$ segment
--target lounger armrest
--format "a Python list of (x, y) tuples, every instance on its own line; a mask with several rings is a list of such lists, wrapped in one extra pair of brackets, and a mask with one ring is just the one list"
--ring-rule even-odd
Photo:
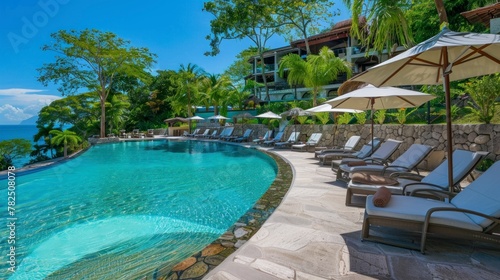
[[(411, 170), (404, 166), (391, 165), (389, 166), (384, 166), (383, 170), (382, 171), (382, 175), (386, 175), (385, 174), (386, 171), (391, 169), (393, 168), (400, 169), (404, 169), (406, 170), (405, 173), (407, 172), (411, 174), (414, 174), (409, 172), (411, 171)], [(394, 173), (400, 173), (404, 171), (398, 171)], [(418, 174), (417, 174), (417, 175), (421, 176)]]
[(446, 211), (451, 212), (459, 212), (467, 214), (475, 215), (492, 221), (492, 225), (490, 225), (486, 228), (493, 228), (498, 225), (500, 224), (500, 219), (483, 213), (468, 209), (451, 207), (435, 207), (437, 208), (432, 208), (428, 210), (425, 218), (424, 225), (424, 232), (426, 232), (431, 217), (433, 213), (438, 212), (442, 212)]
[(410, 172), (395, 172), (391, 174), (390, 177), (397, 178), (401, 178), (415, 180), (421, 181), (424, 177), (424, 176)]
[[(410, 183), (405, 185), (403, 188), (403, 193), (405, 193), (407, 188), (407, 187), (415, 185), (423, 185), (431, 187), (428, 189), (438, 188), (436, 189), (445, 191), (448, 189), (443, 187), (432, 183), (418, 182), (413, 182), (415, 183)], [(415, 192), (417, 190), (415, 190), (411, 192)]]
[[(420, 189), (414, 190), (408, 194), (408, 196), (418, 196), (419, 193), (425, 193), (425, 197), (443, 201), (447, 199), (450, 200), (457, 194), (451, 193), (447, 190), (432, 188), (422, 188), (424, 189)], [(405, 192), (403, 192), (403, 195), (407, 195)], [(432, 195), (434, 197), (428, 197)]]
[(377, 158), (368, 157), (363, 159), (365, 162), (379, 165), (386, 165), (387, 162), (388, 161), (383, 159)]

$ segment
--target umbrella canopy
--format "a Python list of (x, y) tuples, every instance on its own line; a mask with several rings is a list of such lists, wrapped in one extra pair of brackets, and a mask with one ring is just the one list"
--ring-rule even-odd
[(282, 116), (288, 117), (288, 116), (292, 117), (305, 116), (310, 116), (311, 114), (312, 113), (308, 112), (301, 108), (297, 107), (293, 108), (280, 114)]
[(453, 144), (451, 129), (451, 115), (450, 90), (449, 85), (450, 81), (458, 80), (500, 72), (500, 35), (494, 34), (487, 34), (454, 32), (445, 27), (435, 36), (382, 63), (381, 63), (354, 77), (350, 80), (361, 82), (367, 82), (377, 86), (418, 85), (443, 83), (445, 92), (446, 106), (446, 111), (448, 171), (448, 181), (451, 192), (453, 185), (453, 162), (452, 158)]
[(207, 118), (210, 119), (221, 120), (225, 120), (230, 119), (221, 115), (215, 115)]
[(261, 118), (278, 119), (279, 119), (283, 118), (281, 116), (270, 111), (268, 111), (268, 112), (260, 114), (254, 117)]
[(426, 102), (435, 98), (435, 96), (415, 91), (392, 87), (382, 87), (378, 88), (372, 85), (366, 85), (366, 86), (342, 95), (327, 101), (325, 103), (330, 105), (334, 109), (344, 108), (362, 110), (370, 110), (404, 108), (417, 107)]
[(329, 104), (324, 104), (314, 107), (310, 108), (304, 111), (312, 113), (331, 112), (336, 113), (336, 112), (340, 113), (344, 112), (351, 113), (358, 113), (363, 111), (361, 110), (350, 109), (342, 108), (331, 108), (333, 107)]
[(187, 119), (192, 120), (203, 120), (205, 119), (199, 116), (194, 116)]
[[(308, 112), (301, 108), (297, 107), (296, 107), (294, 108), (293, 108), (280, 114), (282, 116), (286, 117), (290, 117), (295, 120), (297, 117), (302, 116), (309, 116), (314, 115), (310, 112)], [(297, 130), (297, 128), (295, 124), (294, 126), (294, 132), (298, 131)]]
[(382, 109), (407, 108), (412, 107), (417, 107), (426, 102), (435, 98), (435, 96), (419, 92), (393, 87), (382, 87), (378, 88), (369, 84), (364, 87), (358, 89), (329, 100), (325, 102), (333, 108), (346, 108), (362, 110), (371, 110), (371, 126), (372, 146), (374, 137), (373, 128), (374, 124), (373, 119), (373, 110)]

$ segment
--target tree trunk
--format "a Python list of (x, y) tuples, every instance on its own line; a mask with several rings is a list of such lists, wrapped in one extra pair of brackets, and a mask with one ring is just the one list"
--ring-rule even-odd
[(106, 115), (105, 104), (105, 100), (102, 96), (100, 102), (101, 108), (101, 112), (100, 129), (100, 138), (104, 138), (105, 137), (106, 121)]
[(190, 91), (191, 90), (187, 89), (187, 93), (188, 103), (187, 101), (188, 105), (187, 103), (188, 108), (187, 109), (188, 117), (192, 117), (191, 106), (191, 98)]
[(445, 9), (443, 0), (434, 0), (439, 17), (440, 21), (441, 24), (445, 22), (448, 23), (448, 21), (447, 14)]
[(68, 142), (64, 141), (64, 158), (67, 158), (68, 157), (67, 152), (67, 143)]

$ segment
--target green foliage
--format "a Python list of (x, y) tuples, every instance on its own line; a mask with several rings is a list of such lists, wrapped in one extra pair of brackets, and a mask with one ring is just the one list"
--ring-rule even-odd
[(407, 120), (408, 116), (409, 116), (418, 110), (418, 107), (414, 108), (409, 112), (408, 113), (406, 108), (402, 108), (398, 109), (395, 113), (386, 113), (389, 115), (395, 117), (398, 123), (401, 124), (405, 124)]
[(8, 167), (13, 165), (13, 160), (17, 158), (23, 157), (29, 155), (31, 150), (31, 146), (32, 146), (30, 141), (25, 139), (12, 139), (8, 140), (0, 141), (0, 170), (6, 170)]
[(353, 115), (349, 113), (342, 113), (344, 114), (340, 114), (337, 119), (337, 124), (341, 125), (350, 123), (353, 117)]
[[(384, 50), (391, 50), (394, 45), (401, 45), (405, 46), (414, 44), (412, 34), (405, 16), (405, 12), (411, 7), (412, 1), (405, 0), (391, 1), (350, 0), (343, 0), (347, 7), (350, 7), (352, 22), (351, 35), (360, 40), (362, 45), (380, 52)], [(361, 15), (365, 16), (369, 26), (365, 26), (363, 22), (358, 22)]]
[(274, 12), (277, 16), (277, 20), (278, 24), (282, 25), (280, 32), (289, 42), (294, 41), (294, 39), (301, 39), (305, 40), (305, 45), (307, 54), (311, 53), (309, 45), (308, 38), (311, 34), (318, 34), (321, 22), (329, 21), (334, 15), (328, 11), (334, 6), (334, 2), (327, 0), (311, 0), (307, 1), (299, 0), (275, 0), (273, 4)]
[(330, 113), (326, 112), (322, 112), (320, 113), (316, 113), (315, 115), (316, 117), (322, 125), (324, 125), (328, 123), (330, 119)]
[(71, 95), (83, 87), (94, 93), (99, 97), (101, 113), (100, 122), (100, 136), (105, 137), (106, 115), (105, 103), (112, 90), (116, 90), (121, 83), (115, 84), (119, 77), (130, 77), (145, 82), (149, 81), (150, 77), (149, 73), (145, 70), (153, 64), (155, 56), (146, 48), (129, 47), (129, 42), (120, 38), (110, 32), (103, 32), (93, 29), (86, 29), (82, 31), (68, 31), (62, 30), (52, 34), (55, 43), (43, 46), (43, 50), (53, 51), (57, 54), (55, 62), (45, 64), (38, 70), (40, 74), (38, 80), (45, 86), (52, 82), (60, 85), (59, 90), (63, 95)]
[(53, 135), (53, 137), (51, 141), (53, 145), (59, 146), (63, 145), (64, 151), (64, 157), (68, 157), (67, 151), (68, 149), (68, 145), (74, 146), (83, 140), (74, 132), (69, 130), (60, 131), (62, 130), (53, 130), (49, 133)]
[(193, 107), (199, 100), (199, 89), (201, 85), (201, 81), (205, 73), (201, 68), (194, 64), (188, 64), (187, 66), (181, 65), (180, 70), (176, 73), (170, 76), (170, 81), (172, 85), (171, 90), (175, 90), (175, 95), (171, 96), (168, 100), (173, 104), (172, 108), (176, 114), (180, 114), (185, 108), (188, 117), (193, 116)]
[[(440, 20), (436, 9), (435, 0), (420, 0), (418, 1), (413, 1), (412, 6), (405, 14), (411, 29), (413, 31), (415, 42), (419, 43), (437, 34), (440, 30)], [(457, 0), (453, 1), (443, 1), (448, 19), (450, 29), (455, 31), (474, 32), (485, 32), (485, 27), (480, 24), (470, 24), (465, 17), (461, 15), (462, 12), (471, 10), (485, 5), (492, 1), (484, 0)]]
[(307, 121), (308, 117), (309, 116), (297, 116), (296, 119), (300, 124), (303, 124)]
[(475, 169), (482, 172), (486, 171), (489, 167), (495, 163), (495, 161), (489, 158), (485, 158), (477, 165)]
[[(273, 0), (261, 0), (257, 1), (237, 0), (213, 0), (205, 2), (203, 10), (211, 14), (216, 17), (210, 21), (211, 34), (206, 37), (210, 42), (211, 51), (204, 53), (208, 55), (216, 56), (220, 51), (219, 46), (223, 40), (242, 39), (249, 39), (255, 45), (260, 62), (264, 61), (263, 53), (266, 49), (267, 41), (279, 31), (279, 25), (276, 21), (276, 17), (273, 14)], [(267, 84), (267, 78), (264, 71), (265, 63), (260, 63), (262, 71), (262, 77), (266, 91), (266, 98), (270, 101), (269, 88)]]
[(230, 77), (231, 81), (235, 84), (244, 83), (244, 78), (250, 73), (252, 73), (252, 64), (248, 63), (249, 59), (257, 55), (258, 55), (258, 51), (256, 47), (249, 47), (239, 53), (234, 61), (228, 68), (224, 73)]
[(365, 124), (367, 119), (367, 115), (365, 111), (357, 113), (354, 113), (354, 117), (355, 117), (358, 124)]
[(379, 109), (374, 112), (374, 122), (378, 124), (383, 124), (385, 120), (386, 116), (386, 114), (387, 110), (383, 109)]
[(495, 114), (496, 107), (495, 105), (495, 101), (500, 95), (500, 74), (496, 74), (494, 75), (484, 76), (480, 78), (475, 78), (466, 83), (461, 85), (465, 92), (469, 94), (475, 102), (470, 104), (473, 111), (478, 117), (480, 121), (486, 123), (490, 123)]
[(279, 73), (281, 77), (285, 77), (285, 71), (287, 75), (287, 81), (291, 86), (303, 84), (307, 87), (312, 88), (313, 103), (312, 106), (317, 106), (317, 96), (324, 86), (336, 79), (340, 73), (347, 73), (349, 77), (352, 72), (350, 65), (344, 60), (336, 57), (333, 51), (325, 46), (320, 49), (319, 55), (308, 55), (305, 62), (298, 54), (288, 54), (281, 59), (279, 67)]
[[(53, 101), (50, 105), (43, 107), (40, 111), (38, 117), (37, 125), (39, 129), (42, 127), (49, 127), (53, 128), (56, 123), (62, 126), (72, 126), (72, 129), (78, 132), (85, 137), (95, 134), (99, 131), (99, 127), (95, 125), (99, 122), (99, 103), (94, 93), (90, 92), (81, 94), (69, 96)], [(47, 137), (50, 130), (45, 129), (44, 133)]]

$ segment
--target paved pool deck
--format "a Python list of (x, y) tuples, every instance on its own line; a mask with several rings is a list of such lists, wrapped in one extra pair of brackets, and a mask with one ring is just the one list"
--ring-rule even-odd
[(360, 234), (364, 209), (345, 206), (346, 183), (337, 180), (330, 167), (319, 165), (313, 153), (271, 149), (269, 151), (278, 154), (291, 163), (294, 169), (294, 182), (280, 205), (255, 235), (207, 275), (204, 279), (212, 280), (255, 279), (261, 280), (282, 279), (310, 280), (333, 279), (500, 279), (500, 248), (485, 244), (471, 244), (467, 241), (430, 239), (427, 245), (427, 251), (425, 255), (419, 252), (366, 241), (361, 243)]

